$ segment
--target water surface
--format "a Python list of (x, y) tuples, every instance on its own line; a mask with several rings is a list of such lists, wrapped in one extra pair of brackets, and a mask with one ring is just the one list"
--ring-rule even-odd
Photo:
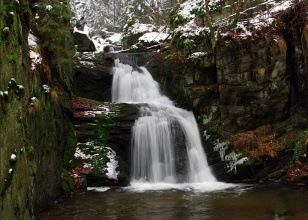
[(143, 188), (139, 190), (133, 187), (114, 189), (101, 188), (101, 192), (94, 190), (90, 190), (86, 192), (75, 195), (58, 203), (38, 216), (38, 219), (46, 220), (63, 219), (86, 219), (90, 220), (95, 219), (147, 220), (166, 219), (192, 220), (193, 219), (214, 219), (235, 220), (258, 219), (264, 220), (271, 219), (279, 219), (283, 220), (292, 219), (297, 219), (301, 220), (308, 219), (308, 193), (307, 188), (286, 186), (282, 185), (235, 185), (219, 190), (213, 188), (213, 190), (202, 190), (202, 188), (194, 188), (183, 185), (178, 187), (166, 189), (157, 187), (152, 190), (148, 188)]

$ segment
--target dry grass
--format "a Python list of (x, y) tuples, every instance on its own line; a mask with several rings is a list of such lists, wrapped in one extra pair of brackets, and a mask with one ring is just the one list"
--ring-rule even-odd
[(54, 90), (52, 92), (51, 90), (50, 96), (50, 100), (52, 104), (58, 104), (58, 98), (59, 100), (58, 92)]
[(35, 97), (34, 97), (30, 99), (32, 100), (31, 101), (29, 105), (28, 106), (28, 112), (30, 116), (33, 116), (38, 115), (36, 114), (40, 112), (40, 104), (39, 100)]
[(257, 137), (260, 137), (271, 134), (272, 130), (271, 126), (269, 125), (265, 126), (262, 126), (256, 129), (255, 132)]
[(266, 126), (262, 126), (255, 130), (241, 133), (234, 135), (231, 139), (231, 144), (234, 148), (248, 153), (250, 158), (256, 157), (263, 156), (266, 158), (274, 158), (277, 154), (277, 150), (280, 148), (281, 144), (278, 140), (275, 139), (275, 135), (273, 134), (272, 133), (272, 129), (270, 125)]
[(287, 43), (286, 42), (283, 38), (279, 38), (278, 40), (277, 38), (277, 43), (279, 47), (281, 54), (286, 55), (287, 49)]
[(258, 148), (250, 152), (250, 158), (262, 156), (264, 156), (267, 158), (274, 158), (277, 154), (277, 150), (279, 149), (280, 145), (280, 144), (277, 140), (273, 139), (266, 142), (258, 144)]
[(257, 147), (257, 138), (255, 134), (251, 131), (247, 131), (249, 132), (245, 132), (234, 135), (231, 139), (231, 145), (233, 145), (235, 149), (242, 150), (251, 150)]
[(48, 65), (44, 63), (43, 63), (39, 65), (38, 71), (40, 76), (40, 80), (42, 84), (43, 84), (47, 83), (51, 76), (51, 71)]

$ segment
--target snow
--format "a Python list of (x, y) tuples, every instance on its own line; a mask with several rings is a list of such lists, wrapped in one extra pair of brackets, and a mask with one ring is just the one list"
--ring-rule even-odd
[(46, 93), (50, 93), (51, 89), (48, 85), (44, 84), (43, 87), (43, 91)]
[[(119, 172), (116, 171), (116, 170), (118, 166), (118, 162), (116, 159), (116, 152), (110, 148), (108, 147), (101, 146), (97, 146), (92, 142), (87, 142), (85, 143), (77, 143), (77, 145), (83, 144), (87, 146), (90, 146), (99, 151), (99, 150), (104, 149), (106, 150), (107, 155), (106, 155), (109, 160), (110, 161), (105, 164), (101, 164), (103, 165), (100, 169), (103, 175), (104, 174), (110, 179), (118, 180), (117, 179)], [(91, 155), (89, 154), (87, 155), (77, 146), (74, 156), (76, 159), (80, 159), (84, 161), (87, 160), (92, 160), (96, 158), (98, 157), (96, 156), (101, 156), (103, 155), (95, 154)], [(82, 170), (83, 173), (91, 171), (93, 167), (90, 162), (87, 163), (83, 162)], [(97, 160), (96, 162), (94, 161), (96, 165), (94, 166), (97, 166)], [(102, 158), (98, 159), (102, 161)]]
[(211, 135), (207, 134), (207, 130), (204, 130), (203, 133), (203, 135), (207, 141), (209, 138), (211, 137), (209, 136)]
[(86, 25), (85, 25), (83, 30), (78, 30), (75, 26), (74, 29), (74, 34), (76, 32), (87, 35), (88, 37), (89, 31), (89, 27)]
[(95, 117), (97, 115), (101, 115), (105, 112), (103, 111), (84, 111), (84, 115), (90, 117)]
[[(209, 54), (206, 52), (195, 52), (191, 54), (190, 57), (191, 58), (197, 58), (202, 56), (206, 56)], [(206, 131), (204, 131), (204, 136), (206, 136)]]
[(270, 10), (271, 13), (277, 13), (275, 12), (283, 11), (289, 8), (293, 5), (292, 1), (288, 0), (287, 1), (283, 1), (279, 2), (273, 7)]
[(177, 13), (185, 19), (189, 19), (190, 20), (195, 18), (195, 15), (191, 12), (195, 9), (201, 8), (199, 7), (204, 4), (204, 1), (202, 0), (189, 0), (181, 4), (180, 9)]
[(37, 64), (41, 64), (42, 58), (43, 57), (39, 56), (41, 55), (33, 51), (30, 51), (29, 56), (30, 54), (30, 59), (32, 60), (31, 65), (31, 70), (35, 70), (35, 68)]
[[(121, 43), (122, 33), (111, 33), (111, 35), (110, 36), (105, 38), (105, 39), (98, 36), (97, 35), (92, 37), (92, 40), (95, 46), (97, 51), (99, 52), (103, 51), (106, 46), (116, 46), (121, 47)], [(116, 51), (111, 51), (114, 52)]]
[[(145, 24), (142, 22), (144, 18), (136, 15), (137, 10), (143, 11), (147, 7), (152, 7), (152, 10), (157, 10), (154, 5), (150, 5), (150, 1), (145, 1), (141, 4), (134, 6), (129, 1), (125, 5), (122, 5), (123, 9), (117, 9), (122, 15), (122, 17), (126, 17), (126, 23), (120, 25), (121, 16), (117, 15), (119, 20), (114, 20), (113, 10), (115, 2), (110, 2), (108, 7), (97, 0), (70, 0), (71, 8), (75, 15), (76, 20), (83, 16), (88, 25), (83, 31), (74, 30), (91, 36), (91, 38), (98, 52), (102, 52), (106, 46), (111, 46), (111, 52), (116, 52), (121, 50), (121, 39), (126, 36), (121, 33), (111, 33), (106, 30), (111, 26), (119, 30), (119, 26), (126, 30), (126, 35), (141, 35), (136, 43), (159, 43), (165, 40), (171, 34), (170, 30), (160, 31), (161, 26), (150, 24)], [(264, 0), (259, 4), (255, 3), (258, 1), (250, 1), (253, 6), (242, 11), (241, 14), (252, 14), (253, 16), (244, 20), (239, 20), (236, 25), (232, 30), (227, 31), (225, 27), (231, 26), (235, 19), (235, 10), (237, 2), (233, 1), (233, 5), (226, 5), (226, 1), (220, 0), (208, 0), (208, 7), (215, 13), (211, 13), (216, 37), (221, 36), (226, 36), (232, 34), (232, 36), (244, 39), (254, 36), (254, 32), (250, 30), (259, 30), (272, 24), (275, 20), (275, 15), (291, 8), (294, 0)], [(204, 0), (187, 0), (179, 5), (174, 20), (175, 23), (179, 22), (184, 24), (177, 26), (173, 32), (174, 35), (181, 38), (187, 38), (196, 36), (209, 35), (210, 31), (209, 27), (203, 26), (198, 26), (196, 23), (197, 12), (205, 13), (205, 5)], [(229, 9), (233, 7), (233, 14), (228, 14)], [(101, 32), (107, 33), (105, 37), (99, 36)], [(160, 8), (158, 2), (154, 1), (156, 7)], [(219, 14), (221, 6), (224, 14)], [(151, 17), (151, 15), (146, 15), (143, 17)]]
[(110, 189), (109, 187), (87, 187), (88, 192), (89, 191), (104, 192)]
[(169, 36), (169, 34), (165, 33), (152, 32), (148, 32), (146, 33), (137, 40), (139, 41), (149, 43), (154, 41), (157, 42), (162, 42), (166, 40)]
[(93, 159), (93, 157), (97, 156), (95, 155), (87, 155), (83, 152), (81, 150), (79, 147), (77, 147), (75, 152), (74, 155), (75, 158), (79, 158), (83, 160), (88, 159)]
[(107, 155), (107, 156), (110, 160), (110, 162), (107, 162), (106, 166), (107, 167), (103, 169), (106, 171), (107, 171), (106, 176), (111, 179), (117, 179), (117, 177), (119, 173), (119, 172), (116, 171), (116, 169), (118, 166), (118, 161), (116, 159), (116, 155), (115, 151), (114, 151), (110, 148), (108, 149), (110, 150)]
[[(259, 30), (272, 24), (275, 20), (275, 15), (278, 13), (289, 9), (293, 4), (291, 0), (284, 0), (280, 1), (276, 0), (270, 0), (262, 3), (258, 5), (246, 9), (243, 13), (252, 10), (256, 12), (254, 17), (243, 20), (238, 21), (237, 26), (233, 29), (237, 32), (236, 36), (244, 39), (253, 35), (249, 30), (250, 29)], [(208, 27), (201, 27), (196, 25), (195, 21), (195, 17), (194, 10), (200, 8), (204, 0), (188, 0), (181, 4), (178, 11), (177, 10), (178, 15), (185, 19), (187, 19), (187, 23), (181, 26), (178, 26), (174, 31), (175, 34), (182, 37), (197, 36), (201, 34), (209, 33), (210, 31)], [(233, 22), (235, 14), (233, 14), (226, 17), (213, 21), (213, 26), (216, 31), (215, 35), (225, 36), (230, 34), (230, 31), (225, 32), (220, 30), (221, 27), (225, 27), (229, 25)], [(209, 7), (214, 7), (222, 1), (219, 0), (209, 0)], [(259, 7), (265, 5), (270, 8), (265, 11), (259, 11)], [(230, 7), (230, 5), (225, 5), (222, 10)]]
[(137, 22), (135, 23), (129, 28), (128, 32), (132, 34), (136, 34), (150, 32), (151, 32), (158, 28), (157, 27), (151, 24), (145, 24)]
[(53, 7), (51, 5), (47, 5), (46, 8), (47, 11), (50, 11)]
[(17, 89), (19, 90), (23, 90), (24, 88), (25, 87), (21, 85), (17, 85)]
[(30, 69), (33, 70), (31, 71), (35, 70), (36, 66), (42, 63), (42, 58), (40, 54), (34, 51), (37, 45), (37, 38), (30, 32), (28, 36), (28, 41), (29, 49), (29, 55), (31, 62), (30, 61), (31, 65)]
[(15, 161), (17, 157), (16, 154), (12, 154), (10, 157), (11, 162), (12, 161)]

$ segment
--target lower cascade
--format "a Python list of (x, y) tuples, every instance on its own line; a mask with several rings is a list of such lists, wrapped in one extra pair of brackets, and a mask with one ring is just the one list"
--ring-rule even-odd
[[(187, 111), (174, 106), (174, 103), (160, 92), (158, 84), (144, 66), (135, 70), (132, 66), (121, 63), (119, 59), (116, 59), (113, 71), (112, 96), (112, 101), (119, 103), (140, 103), (140, 116), (133, 126), (131, 149), (132, 160), (131, 175), (132, 181), (141, 181), (149, 183), (193, 183), (216, 182), (216, 178), (212, 174), (207, 162), (206, 156), (202, 146), (200, 135), (196, 121), (192, 112)], [(180, 157), (185, 167), (175, 160)], [(180, 150), (177, 146), (182, 144), (183, 146)]]

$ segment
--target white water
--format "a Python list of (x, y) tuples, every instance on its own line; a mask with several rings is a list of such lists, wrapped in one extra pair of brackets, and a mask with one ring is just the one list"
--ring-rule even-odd
[(144, 183), (151, 189), (154, 183), (166, 185), (180, 182), (177, 178), (174, 147), (174, 142), (177, 138), (176, 125), (180, 125), (181, 131), (185, 136), (187, 159), (187, 173), (183, 181), (189, 184), (194, 183), (215, 183), (216, 179), (211, 172), (203, 149), (197, 124), (192, 112), (175, 107), (172, 101), (167, 97), (161, 94), (158, 84), (144, 67), (141, 67), (142, 73), (134, 70), (131, 66), (122, 63), (116, 58), (113, 72), (112, 95), (112, 101), (120, 103), (148, 103), (140, 108), (140, 117), (135, 123), (133, 128), (132, 147), (132, 182), (136, 184)]

